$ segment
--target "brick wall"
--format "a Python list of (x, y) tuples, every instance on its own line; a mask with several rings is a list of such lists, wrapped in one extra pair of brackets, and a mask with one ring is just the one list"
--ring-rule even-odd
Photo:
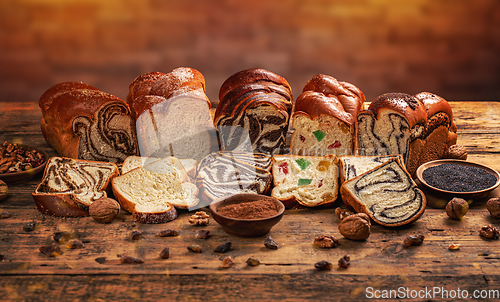
[(40, 95), (53, 84), (65, 81), (82, 81), (125, 99), (130, 82), (139, 74), (153, 70), (167, 72), (180, 65), (199, 69), (205, 76), (210, 100), (217, 100), (218, 89), (224, 80), (234, 72), (251, 67), (262, 67), (284, 76), (291, 84), (296, 98), (307, 80), (315, 74), (324, 73), (357, 85), (370, 101), (384, 92), (408, 92), (432, 91), (448, 99), (500, 99), (500, 0), (352, 0), (348, 1), (308, 0), (273, 1), (265, 0), (244, 1), (240, 0), (212, 1), (208, 0), (1, 0), (0, 5), (0, 101), (37, 101)]

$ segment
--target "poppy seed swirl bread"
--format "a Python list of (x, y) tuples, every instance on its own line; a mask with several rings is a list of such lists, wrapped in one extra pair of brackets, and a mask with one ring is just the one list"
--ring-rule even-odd
[(290, 151), (293, 154), (313, 156), (323, 156), (328, 154), (343, 155), (350, 155), (354, 153), (356, 116), (363, 107), (365, 99), (364, 94), (355, 86), (346, 82), (341, 82), (328, 75), (318, 74), (306, 83), (301, 94), (296, 100), (292, 117), (292, 124), (294, 131), (291, 138)]
[[(264, 69), (255, 68), (241, 71), (229, 77), (221, 86), (219, 94), (219, 103), (214, 114), (214, 124), (217, 128), (222, 151), (250, 151), (272, 155), (284, 152), (286, 135), (288, 128), (288, 122), (293, 100), (291, 88), (287, 81), (282, 77)], [(242, 143), (244, 136), (249, 138), (252, 150)]]

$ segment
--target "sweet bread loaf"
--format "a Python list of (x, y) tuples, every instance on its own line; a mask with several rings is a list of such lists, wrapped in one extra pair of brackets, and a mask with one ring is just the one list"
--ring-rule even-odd
[(45, 139), (62, 157), (119, 163), (123, 162), (127, 156), (138, 154), (138, 149), (134, 122), (130, 114), (130, 109), (126, 102), (113, 95), (103, 92), (92, 86), (83, 83), (73, 82), (64, 82), (52, 86), (40, 96), (39, 104), (42, 114), (41, 129)]
[(45, 214), (56, 216), (70, 217), (89, 216), (88, 207), (96, 200), (102, 197), (107, 197), (107, 191), (110, 191), (111, 179), (119, 175), (119, 171), (117, 165), (113, 163), (89, 161), (58, 157), (51, 157), (48, 161), (41, 181), (36, 187), (32, 195), (38, 210)]
[(317, 157), (290, 155), (275, 155), (272, 171), (274, 187), (272, 191), (271, 196), (283, 202), (287, 208), (293, 207), (296, 202), (305, 207), (312, 207), (334, 203), (337, 200), (339, 188), (338, 175), (338, 158), (334, 155), (328, 155), (321, 157)]
[(421, 101), (413, 96), (403, 93), (387, 93), (376, 98), (370, 105), (367, 110), (360, 111), (357, 116), (357, 148), (358, 154), (363, 156), (400, 154), (403, 158), (404, 164), (411, 175), (415, 172), (420, 161), (420, 148), (414, 146), (422, 145), (422, 138), (427, 130), (427, 114), (424, 106)]
[(112, 187), (114, 195), (124, 209), (133, 214), (134, 221), (151, 224), (154, 223), (164, 223), (172, 220), (177, 217), (177, 212), (175, 208), (190, 209), (194, 208), (199, 202), (197, 197), (198, 191), (197, 187), (192, 183), (182, 181), (182, 175), (186, 171), (179, 171), (178, 160), (172, 157), (167, 157), (134, 169), (113, 179), (112, 183)]
[(292, 118), (292, 125), (294, 129), (290, 144), (290, 154), (321, 156), (329, 154), (344, 155), (351, 155), (354, 151), (356, 117), (359, 111), (363, 109), (363, 104), (365, 100), (364, 94), (356, 87), (350, 83), (340, 82), (328, 75), (318, 74), (307, 82), (295, 103)]
[(393, 157), (398, 157), (401, 163), (403, 160), (401, 155), (396, 155), (374, 156), (358, 156), (354, 155), (350, 156), (343, 156), (339, 157), (340, 177), (340, 182), (342, 183), (346, 181), (356, 177), (382, 164), (387, 161)]
[(376, 223), (387, 226), (401, 226), (416, 221), (424, 212), (426, 205), (426, 199), (424, 194), (417, 186), (411, 177), (397, 157), (393, 157), (386, 162), (356, 177), (345, 182), (341, 185), (340, 192), (343, 200), (358, 212), (364, 213), (370, 216)]
[[(222, 151), (251, 151), (270, 155), (284, 152), (286, 135), (288, 128), (288, 122), (293, 100), (291, 88), (287, 81), (282, 77), (264, 69), (255, 68), (241, 71), (229, 77), (221, 86), (219, 93), (219, 102), (214, 115), (214, 124), (218, 131), (220, 146)], [(242, 142), (248, 137), (250, 147)]]
[(198, 163), (196, 183), (200, 193), (200, 199), (204, 205), (210, 204), (213, 200), (221, 197), (227, 195), (242, 193), (247, 193), (268, 194), (271, 188), (272, 182), (272, 176), (270, 170), (272, 163), (272, 158), (264, 154), (247, 152), (213, 152)]
[(457, 128), (453, 120), (453, 114), (450, 104), (443, 98), (432, 93), (426, 92), (422, 92), (414, 96), (422, 102), (427, 113), (427, 124), (426, 131), (422, 136), (422, 143), (420, 147), (420, 158), (418, 166), (427, 162), (443, 158), (451, 146), (456, 144), (457, 140)]
[(141, 156), (161, 158), (171, 156), (181, 159), (190, 158), (200, 160), (211, 152), (213, 143), (216, 136), (209, 110), (211, 106), (210, 102), (205, 93), (205, 81), (203, 75), (195, 69), (180, 66), (169, 73), (151, 72), (139, 76), (130, 84), (127, 99), (136, 122), (138, 143)]

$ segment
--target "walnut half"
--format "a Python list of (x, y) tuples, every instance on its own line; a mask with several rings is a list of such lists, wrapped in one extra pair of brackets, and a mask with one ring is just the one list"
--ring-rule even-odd
[(345, 238), (353, 240), (364, 240), (369, 237), (371, 228), (371, 224), (369, 216), (363, 213), (358, 213), (356, 214), (350, 215), (344, 218), (339, 224), (339, 231)]

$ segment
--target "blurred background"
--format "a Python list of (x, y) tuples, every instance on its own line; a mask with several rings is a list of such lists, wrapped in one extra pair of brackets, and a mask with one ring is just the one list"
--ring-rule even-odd
[(218, 90), (225, 79), (237, 71), (254, 67), (265, 68), (287, 78), (296, 98), (305, 84), (314, 74), (323, 73), (358, 86), (369, 101), (386, 92), (403, 92), (414, 94), (423, 91), (433, 92), (449, 100), (500, 100), (500, 0), (356, 0), (342, 1), (326, 0), (254, 1), (228, 0), (0, 0), (0, 101), (7, 102), (37, 101), (42, 93), (54, 84), (67, 81), (81, 81), (125, 99), (129, 84), (140, 74), (151, 71), (168, 72), (177, 67), (185, 66), (197, 69), (205, 75), (207, 94), (212, 102), (218, 101)]

